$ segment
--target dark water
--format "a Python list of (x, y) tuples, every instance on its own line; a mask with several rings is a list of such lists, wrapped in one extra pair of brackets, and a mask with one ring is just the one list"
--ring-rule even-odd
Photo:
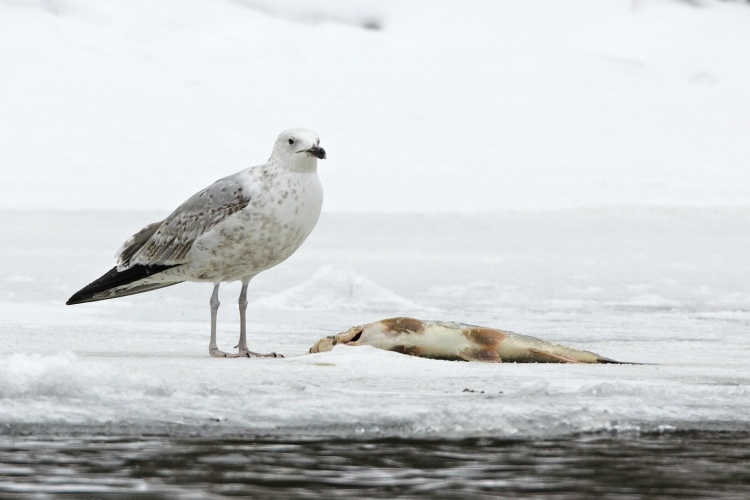
[(521, 441), (486, 439), (439, 440), (388, 439), (364, 440), (251, 438), (238, 439), (194, 437), (57, 435), (49, 437), (0, 435), (0, 498), (132, 498), (136, 499), (245, 497), (254, 498), (469, 498), (521, 497), (584, 498), (750, 498), (750, 433), (677, 433), (660, 435), (570, 437), (562, 439)]

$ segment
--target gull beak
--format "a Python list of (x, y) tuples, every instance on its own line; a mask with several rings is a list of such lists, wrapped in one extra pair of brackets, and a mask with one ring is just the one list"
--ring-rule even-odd
[(326, 159), (326, 153), (324, 149), (318, 146), (314, 146), (304, 151), (308, 154), (308, 155), (317, 157), (319, 159)]

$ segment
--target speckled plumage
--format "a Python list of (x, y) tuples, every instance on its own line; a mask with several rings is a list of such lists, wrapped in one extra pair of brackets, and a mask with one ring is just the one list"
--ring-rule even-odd
[[(212, 282), (218, 287), (220, 282), (243, 281), (243, 295), (248, 283), (255, 275), (280, 263), (293, 254), (310, 234), (319, 217), (323, 198), (322, 186), (317, 175), (317, 160), (325, 157), (325, 151), (319, 147), (318, 135), (306, 129), (290, 129), (279, 135), (267, 164), (246, 169), (217, 181), (188, 199), (163, 221), (150, 224), (127, 240), (117, 253), (117, 267), (72, 296), (68, 304), (110, 299), (163, 287), (185, 281)], [(219, 307), (217, 299), (212, 301), (212, 310)]]

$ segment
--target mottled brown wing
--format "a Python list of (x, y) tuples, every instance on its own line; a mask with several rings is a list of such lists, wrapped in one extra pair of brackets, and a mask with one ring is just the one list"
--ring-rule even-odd
[(165, 221), (160, 221), (148, 225), (128, 239), (118, 251), (116, 257), (118, 260), (118, 266), (127, 267), (133, 257), (154, 234)]
[(118, 269), (125, 269), (134, 264), (147, 265), (177, 265), (185, 263), (185, 258), (196, 239), (216, 225), (247, 206), (250, 201), (250, 194), (244, 192), (241, 182), (236, 174), (220, 180), (189, 198), (162, 222), (149, 225), (130, 238), (122, 248), (118, 257)]

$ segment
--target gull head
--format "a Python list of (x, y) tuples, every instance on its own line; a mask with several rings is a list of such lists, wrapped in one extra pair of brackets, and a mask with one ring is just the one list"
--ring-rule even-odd
[(310, 130), (302, 128), (293, 128), (285, 131), (280, 134), (274, 145), (270, 161), (275, 161), (289, 166), (290, 169), (297, 170), (315, 170), (317, 163), (317, 159), (326, 159), (326, 153), (324, 149), (320, 147), (320, 140), (317, 134)]

